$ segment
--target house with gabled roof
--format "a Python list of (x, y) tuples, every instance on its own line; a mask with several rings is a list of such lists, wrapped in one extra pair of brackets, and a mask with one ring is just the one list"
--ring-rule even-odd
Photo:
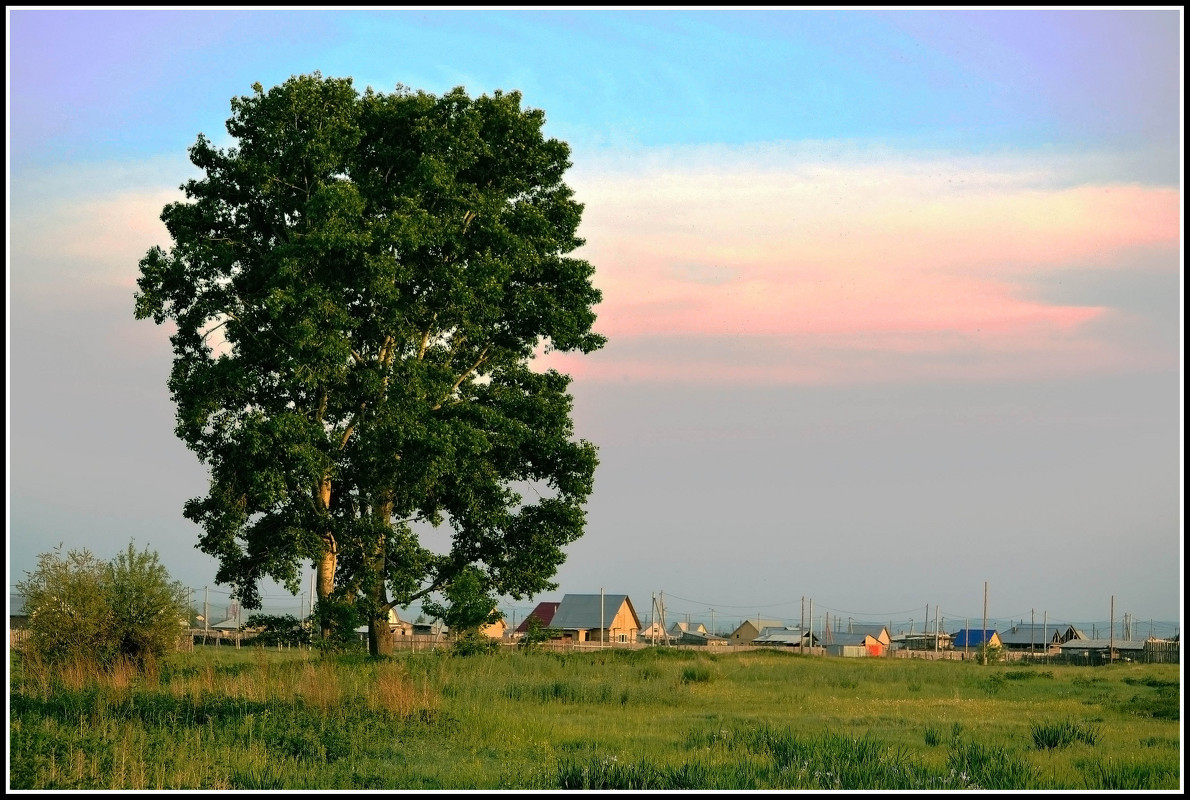
[(732, 645), (749, 645), (767, 628), (782, 629), (786, 627), (784, 622), (780, 620), (758, 618), (746, 619), (727, 637)]
[(549, 628), (560, 604), (560, 601), (545, 601), (539, 603), (530, 613), (516, 628), (514, 632), (514, 636), (523, 636), (528, 630), (531, 619), (536, 619), (542, 628)]
[(848, 620), (847, 631), (848, 634), (862, 634), (869, 635), (881, 644), (884, 648), (888, 648), (891, 644), (892, 639), (888, 628), (882, 624), (871, 624), (855, 622)]
[(852, 633), (834, 632), (831, 641), (826, 644), (825, 649), (828, 655), (848, 657), (865, 657), (869, 656), (878, 657), (884, 655), (887, 646), (869, 633)]
[(970, 647), (982, 647), (985, 643), (989, 647), (1001, 647), (1002, 643), (997, 631), (993, 629), (961, 629), (954, 636), (952, 640), (952, 646), (955, 650)]
[(1063, 641), (1062, 637), (1063, 631), (1056, 625), (1046, 624), (1018, 623), (998, 632), (1000, 640), (1005, 648), (1009, 650), (1026, 651), (1035, 650), (1043, 652), (1060, 645)]
[(599, 641), (627, 644), (636, 642), (641, 626), (639, 618), (628, 596), (623, 594), (565, 594), (549, 626), (562, 631), (562, 638), (576, 642)]
[(653, 644), (662, 644), (673, 643), (677, 638), (672, 634), (668, 633), (658, 620), (653, 620), (638, 633), (638, 638), (641, 642)]

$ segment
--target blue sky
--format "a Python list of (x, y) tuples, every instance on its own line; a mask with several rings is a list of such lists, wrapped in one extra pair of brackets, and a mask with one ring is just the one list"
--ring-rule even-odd
[(595, 356), (557, 361), (575, 377), (577, 431), (602, 447), (588, 529), (559, 574), (560, 592), (625, 591), (645, 610), (655, 590), (679, 599), (672, 613), (797, 616), (803, 595), (831, 613), (884, 621), (930, 602), (957, 616), (978, 614), (984, 580), (992, 582), (993, 616), (1015, 618), (1046, 609), (1055, 620), (1105, 620), (1110, 597), (1139, 618), (1175, 619), (1181, 613), (1182, 10), (820, 11), (105, 11), (13, 9), (8, 11), (9, 585), (56, 541), (110, 556), (131, 536), (156, 548), (188, 586), (211, 585), (213, 562), (192, 548), (198, 531), (179, 517), (183, 501), (204, 491), (204, 469), (173, 437), (166, 333), (131, 317), (137, 261), (152, 244), (169, 244), (157, 216), (193, 171), (185, 152), (200, 131), (225, 146), (229, 98), (315, 70), (388, 92), (398, 83), (438, 93), (462, 84), (473, 94), (515, 89), (547, 115), (547, 132), (572, 144), (571, 184), (586, 207), (582, 232), (605, 299), (597, 311), (610, 345)]

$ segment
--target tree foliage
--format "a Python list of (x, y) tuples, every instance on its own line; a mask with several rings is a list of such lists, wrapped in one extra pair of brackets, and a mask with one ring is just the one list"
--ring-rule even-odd
[(433, 618), (443, 621), (453, 636), (457, 638), (497, 622), (505, 616), (496, 606), (496, 600), (487, 590), (482, 572), (473, 567), (466, 567), (444, 591), (444, 602), (429, 600), (422, 602), (422, 611)]
[[(439, 96), (398, 86), (394, 93), (356, 92), (351, 81), (312, 74), (234, 100), (227, 128), (236, 145), (220, 150), (201, 134), (189, 155), (204, 175), (183, 185), (187, 200), (166, 206), (162, 215), (174, 246), (151, 249), (141, 262), (135, 316), (176, 323), (169, 388), (177, 407), (177, 434), (210, 469), (209, 492), (186, 503), (184, 515), (202, 526), (198, 547), (220, 560), (216, 581), (231, 584), (247, 608), (259, 607), (258, 581), (268, 576), (297, 591), (302, 561), (316, 563), (319, 600), (355, 603), (375, 628), (383, 624), (388, 610), (448, 588), (469, 567), (479, 568), (490, 590), (519, 598), (550, 588), (565, 546), (581, 534), (597, 459), (594, 445), (573, 439), (569, 377), (552, 370), (534, 371), (529, 362), (540, 349), (594, 351), (605, 339), (591, 331), (600, 294), (592, 285), (593, 266), (568, 254), (583, 243), (577, 234), (582, 208), (562, 179), (570, 159), (567, 144), (542, 136), (543, 112), (522, 107), (517, 91), (470, 98), (461, 87)], [(421, 522), (450, 529), (448, 538), (426, 530)], [(535, 488), (529, 503), (520, 493), (525, 484)]]
[(154, 551), (137, 551), (132, 543), (110, 562), (103, 562), (86, 549), (62, 552), (61, 546), (39, 556), (37, 568), (16, 586), (24, 596), (29, 634), (26, 646), (46, 663), (81, 661), (108, 664), (121, 656), (140, 663), (166, 654), (176, 646), (186, 614), (184, 588), (172, 579)]

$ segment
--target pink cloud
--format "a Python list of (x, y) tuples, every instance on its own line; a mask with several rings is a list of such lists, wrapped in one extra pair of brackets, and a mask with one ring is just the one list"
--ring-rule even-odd
[[(963, 351), (982, 347), (979, 365), (951, 364), (949, 372), (1021, 374), (1061, 363), (1089, 370), (1109, 368), (1120, 360), (1088, 331), (1104, 308), (1053, 304), (1037, 299), (1030, 282), (1037, 273), (1065, 269), (1114, 269), (1122, 253), (1146, 247), (1176, 248), (1180, 234), (1180, 194), (1174, 189), (1133, 185), (1060, 185), (1056, 176), (1033, 163), (992, 170), (978, 160), (901, 161), (878, 164), (809, 163), (766, 170), (754, 164), (655, 169), (636, 174), (584, 175), (577, 194), (586, 204), (583, 233), (588, 242), (583, 254), (597, 266), (596, 284), (604, 291), (597, 328), (613, 339), (661, 336), (712, 337), (771, 337), (779, 349), (792, 346), (798, 357), (779, 370), (759, 371), (797, 381), (847, 380), (864, 353), (929, 353), (940, 340)], [(697, 366), (623, 361), (619, 375), (697, 374)], [(606, 355), (602, 366), (578, 368), (589, 374), (617, 373)], [(718, 374), (753, 375), (748, 367), (737, 364)], [(820, 353), (809, 343), (833, 342)], [(832, 357), (835, 352), (854, 354), (852, 360)]]

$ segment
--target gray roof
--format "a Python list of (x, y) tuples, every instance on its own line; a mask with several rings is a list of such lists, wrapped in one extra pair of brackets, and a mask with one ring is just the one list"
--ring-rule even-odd
[(1142, 650), (1145, 644), (1144, 640), (1133, 640), (1085, 639), (1072, 640), (1059, 646), (1064, 650), (1107, 650), (1110, 646), (1118, 650)]
[[(762, 634), (753, 640), (753, 644), (769, 644), (796, 645), (809, 637), (809, 632), (795, 628), (766, 627)], [(819, 641), (819, 637), (815, 635), (813, 641)]]
[(760, 631), (769, 628), (786, 629), (786, 624), (783, 620), (750, 618), (752, 619), (744, 619), (736, 629), (738, 631), (745, 623), (749, 623)]
[(1005, 630), (997, 631), (1002, 643), (1015, 645), (1042, 644), (1046, 642), (1054, 642), (1059, 641), (1069, 626), (1018, 624)]
[(700, 631), (705, 632), (705, 624), (698, 622), (675, 622), (671, 628), (671, 632), (686, 631), (692, 631), (690, 632)]
[(834, 646), (858, 646), (866, 644), (866, 640), (870, 635), (873, 639), (877, 638), (872, 634), (866, 633), (853, 633), (831, 632), (832, 640), (827, 643), (827, 647)]
[(890, 636), (887, 626), (880, 624), (854, 623), (849, 623), (847, 633), (854, 634), (866, 634), (878, 639), (882, 633)]
[(600, 594), (565, 594), (551, 622), (551, 627), (563, 630), (586, 630), (599, 629), (603, 625), (610, 625), (623, 604), (627, 602), (638, 630), (640, 626), (639, 620), (628, 596), (624, 594), (604, 594), (602, 614), (600, 608)]

